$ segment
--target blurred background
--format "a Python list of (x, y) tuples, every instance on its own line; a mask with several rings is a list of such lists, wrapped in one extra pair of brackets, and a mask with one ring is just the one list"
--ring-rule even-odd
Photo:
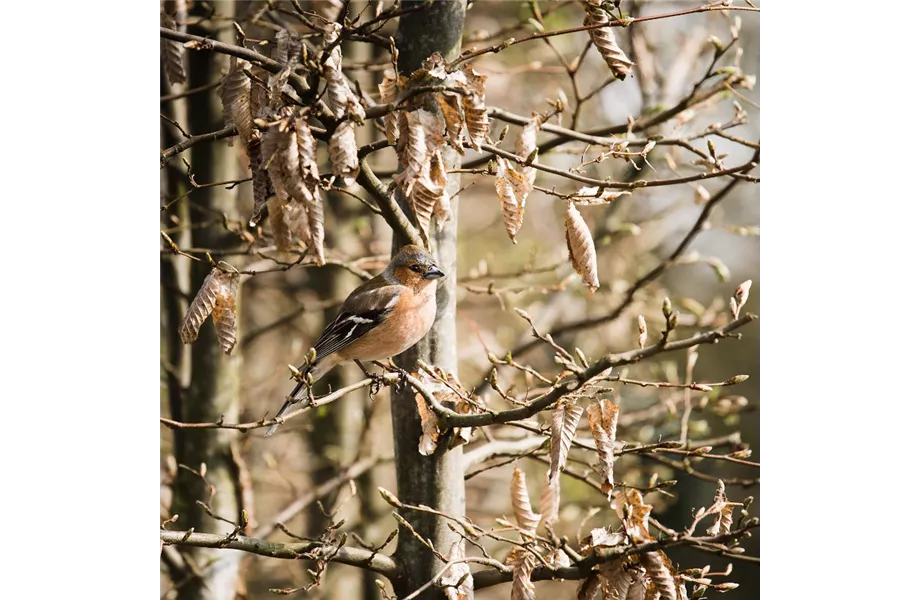
[[(541, 331), (611, 312), (632, 284), (669, 256), (696, 223), (705, 201), (731, 181), (727, 176), (672, 186), (639, 188), (604, 205), (579, 208), (597, 243), (600, 290), (590, 295), (567, 260), (562, 199), (536, 190), (528, 197), (522, 229), (513, 245), (505, 232), (492, 176), (464, 173), (459, 203), (458, 306), (459, 380), (467, 390), (480, 385), (491, 367), (486, 351), (499, 356), (530, 338), (530, 328), (512, 309), (525, 309)], [(724, 133), (759, 145), (759, 15), (747, 12), (706, 12), (648, 21), (615, 32), (621, 48), (637, 65), (627, 80), (609, 82), (612, 74), (584, 31), (516, 45), (475, 59), (475, 69), (486, 76), (486, 104), (521, 116), (550, 111), (560, 97), (567, 108), (548, 122), (585, 132), (618, 125), (670, 108), (688, 96), (710, 67), (715, 43), (728, 44), (736, 27), (739, 40), (719, 64), (749, 76), (746, 90), (737, 85), (635, 137), (681, 138), (705, 153), (710, 139), (727, 168), (751, 161), (753, 148), (719, 135), (699, 136), (714, 124), (733, 123), (740, 105), (747, 118)], [(201, 508), (176, 502), (176, 486), (214, 485), (212, 508), (220, 504), (221, 460), (229, 465), (225, 476), (247, 482), (230, 502), (247, 509), (251, 534), (277, 541), (291, 538), (273, 525), (281, 519), (289, 533), (307, 537), (323, 531), (332, 517), (369, 544), (381, 544), (397, 526), (376, 487), (395, 490), (388, 389), (370, 397), (366, 388), (287, 423), (269, 440), (260, 431), (161, 429), (161, 521), (180, 515), (173, 529)], [(162, 416), (180, 421), (252, 422), (275, 413), (291, 386), (288, 364), (298, 365), (343, 299), (362, 280), (346, 268), (308, 265), (242, 278), (238, 303), (239, 341), (231, 357), (208, 352), (210, 324), (191, 347), (176, 342), (177, 321), (208, 267), (173, 251), (164, 241), (162, 251)], [(557, 339), (568, 348), (579, 347), (589, 358), (636, 348), (636, 317), (645, 315), (652, 341), (664, 325), (660, 306), (666, 295), (681, 314), (678, 338), (725, 323), (729, 299), (741, 281), (754, 281), (745, 310), (759, 315), (759, 186), (742, 182), (714, 207), (705, 227), (664, 275), (642, 288), (618, 319)], [(222, 140), (196, 145), (162, 168), (161, 229), (187, 255), (204, 259), (204, 249), (222, 248), (214, 257), (242, 269), (263, 269), (273, 261), (260, 251), (272, 243), (269, 225), (248, 228), (252, 194), (249, 173), (245, 147)], [(692, 440), (718, 440), (724, 452), (750, 448), (750, 461), (759, 462), (759, 323), (744, 327), (742, 339), (700, 346), (693, 381), (718, 382), (742, 373), (750, 377), (738, 385), (717, 389), (692, 413), (688, 426)], [(759, 470), (722, 461), (695, 463), (705, 480), (648, 457), (629, 454), (616, 462), (615, 480), (642, 487), (655, 477), (679, 482), (665, 493), (646, 494), (658, 520), (677, 530), (690, 524), (695, 509), (711, 504), (717, 478), (745, 483), (726, 486), (730, 501), (755, 497), (750, 513), (758, 516)], [(162, 149), (223, 127), (216, 85), (229, 66), (228, 56), (210, 52), (185, 52), (187, 83), (171, 85), (161, 70)], [(274, 598), (270, 590), (309, 587), (316, 564), (229, 552), (193, 567), (173, 546), (162, 561), (161, 595), (181, 598), (200, 569), (239, 569), (234, 589), (240, 598)], [(266, 53), (278, 27), (309, 36), (290, 2), (186, 3), (188, 32), (236, 43), (238, 22), (250, 47)], [(387, 224), (349, 194), (326, 195), (326, 254), (375, 274), (388, 262), (392, 234)], [(534, 4), (547, 31), (581, 26), (585, 10), (576, 2), (476, 2), (468, 4), (463, 48), (482, 47), (534, 33)], [(619, 385), (608, 394), (622, 404), (619, 440), (644, 444), (679, 436), (685, 390)], [(663, 179), (703, 172), (696, 155), (677, 145), (658, 145), (642, 160), (609, 159), (582, 167), (584, 176), (621, 181)], [(494, 467), (467, 477), (467, 517), (484, 526), (511, 513), (509, 486), (513, 463), (497, 460)], [(596, 527), (619, 523), (597, 489), (564, 477), (559, 532), (574, 540)], [(390, 63), (389, 52), (371, 44), (348, 41), (343, 44), (344, 70), (372, 103), (380, 100), (377, 87)], [(759, 598), (759, 564), (678, 548), (667, 552), (679, 569), (734, 566), (729, 580), (741, 585), (726, 598)], [(377, 575), (331, 563), (319, 587), (294, 594), (314, 598), (381, 598)], [(629, 367), (629, 379), (684, 382), (687, 352), (675, 352)], [(231, 448), (230, 460), (215, 456), (211, 464), (184, 465), (177, 447), (207, 435), (220, 436)], [(541, 163), (568, 170), (597, 155), (603, 148), (570, 142), (538, 156)], [(622, 2), (621, 10), (634, 17), (692, 9), (697, 2)], [(317, 386), (321, 392), (363, 379), (356, 365), (338, 367)], [(546, 347), (515, 358), (550, 376), (559, 371)], [(537, 582), (537, 597), (575, 597), (577, 582)], [(529, 479), (531, 499), (538, 505), (545, 463), (520, 459)], [(194, 394), (226, 397), (218, 415), (196, 415)], [(569, 194), (579, 184), (540, 171), (535, 184)], [(370, 156), (379, 176), (396, 169), (396, 153), (387, 148)], [(300, 2), (300, 6), (333, 19), (342, 8), (338, 2)], [(359, 128), (359, 145), (385, 138), (378, 127)], [(476, 592), (483, 599), (509, 597), (509, 583)], [(498, 369), (502, 388), (524, 380), (516, 370)], [(351, 2), (350, 15), (376, 10), (378, 3)], [(747, 556), (760, 556), (757, 531), (744, 545)], [(209, 364), (212, 382), (199, 379), (191, 364)], [(201, 531), (218, 531), (220, 523), (205, 515)], [(503, 148), (511, 148), (520, 126), (512, 125)], [(507, 124), (492, 118), (493, 140)], [(377, 33), (395, 36), (395, 19)], [(574, 77), (565, 67), (584, 55)], [(482, 399), (502, 406), (489, 388)], [(176, 3), (165, 3), (164, 11), (176, 16)], [(484, 441), (478, 431), (467, 451)], [(328, 172), (328, 157), (321, 156), (321, 172)], [(545, 426), (548, 415), (539, 415), (533, 423)], [(578, 436), (590, 435), (585, 418)], [(478, 156), (468, 149), (464, 164)], [(694, 403), (708, 395), (694, 391)]]

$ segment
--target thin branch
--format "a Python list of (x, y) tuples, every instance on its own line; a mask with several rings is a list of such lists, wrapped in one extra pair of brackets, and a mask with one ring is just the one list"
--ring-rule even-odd
[(176, 145), (166, 149), (161, 152), (161, 168), (163, 168), (170, 159), (198, 143), (214, 141), (237, 135), (236, 126), (229, 126), (220, 130), (204, 134), (191, 136)]
[(367, 161), (362, 159), (360, 163), (360, 170), (356, 181), (375, 198), (384, 218), (394, 231), (413, 244), (422, 247), (426, 246), (417, 230), (396, 202), (395, 198), (387, 190), (374, 173)]
[(316, 542), (281, 543), (268, 541), (259, 538), (243, 536), (233, 536), (203, 533), (160, 530), (160, 537), (165, 544), (212, 548), (223, 548), (239, 550), (266, 557), (289, 559), (319, 559), (364, 568), (391, 578), (398, 574), (397, 566), (393, 558), (360, 548), (342, 547)]

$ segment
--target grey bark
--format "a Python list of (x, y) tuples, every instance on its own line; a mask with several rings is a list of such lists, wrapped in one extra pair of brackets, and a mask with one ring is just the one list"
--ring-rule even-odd
[[(405, 503), (428, 506), (453, 515), (462, 515), (465, 511), (465, 491), (462, 462), (462, 447), (448, 452), (443, 443), (432, 456), (422, 456), (417, 449), (421, 427), (413, 392), (409, 389), (394, 391), (391, 406), (397, 480), (397, 496)], [(440, 281), (437, 293), (438, 311), (433, 327), (418, 344), (396, 358), (397, 365), (410, 372), (417, 371), (418, 358), (452, 373), (457, 374), (456, 325), (456, 275), (458, 204), (456, 198), (452, 204), (453, 218), (440, 232), (431, 227), (432, 253), (447, 276)], [(426, 8), (401, 17), (396, 36), (400, 71), (406, 75), (419, 68), (424, 60), (436, 51), (449, 60), (458, 55), (465, 17), (465, 1), (434, 2)], [(410, 532), (400, 529), (395, 556), (401, 574), (393, 583), (398, 598), (422, 587), (442, 569), (443, 563)], [(400, 513), (423, 539), (427, 539), (444, 555), (448, 554), (451, 544), (459, 537), (447, 527), (447, 520), (425, 513), (402, 509)], [(445, 597), (441, 589), (431, 587), (417, 597), (424, 599), (440, 599)], [(453, 151), (445, 156), (447, 169), (459, 166), (459, 157)], [(451, 175), (447, 187), (453, 195), (459, 188), (459, 176)], [(405, 242), (394, 235), (394, 252)], [(410, 214), (404, 198), (399, 198), (403, 209)], [(406, 7), (417, 2), (405, 2)]]
[[(205, 480), (185, 469), (179, 469), (173, 487), (172, 512), (180, 516), (174, 528), (185, 530), (192, 528), (222, 535), (232, 531), (232, 525), (211, 518), (195, 502), (206, 502), (217, 515), (236, 521), (240, 518), (239, 490), (235, 465), (231, 453), (231, 446), (238, 434), (231, 430), (175, 430), (174, 444), (177, 463), (198, 470), (203, 462), (207, 467)], [(239, 417), (240, 369), (240, 350), (229, 357), (221, 352), (212, 323), (205, 323), (196, 342), (190, 346), (191, 366), (189, 381), (174, 409), (182, 413), (172, 417), (186, 421), (212, 421), (222, 418), (234, 423)], [(240, 554), (205, 548), (188, 549), (188, 557), (199, 566), (203, 576), (193, 578), (178, 588), (178, 599), (233, 600), (236, 591)], [(237, 178), (239, 168), (234, 149), (221, 142), (192, 146), (189, 159), (197, 181), (203, 183)], [(188, 129), (191, 134), (213, 131), (223, 126), (221, 104), (216, 94), (200, 93), (187, 97)], [(193, 221), (208, 220), (211, 215), (224, 213), (232, 219), (237, 215), (236, 192), (217, 187), (199, 189), (195, 193), (195, 205), (205, 212), (191, 212)], [(198, 87), (216, 79), (227, 59), (214, 53), (190, 52), (188, 58), (188, 87)], [(217, 249), (235, 244), (233, 237), (217, 225), (192, 229), (191, 242), (195, 247)], [(211, 269), (206, 261), (191, 264), (189, 293), (194, 294)], [(215, 2), (216, 14), (233, 15), (233, 2)], [(233, 42), (233, 31), (228, 29), (214, 36), (226, 42)], [(215, 35), (202, 26), (189, 27), (190, 32), (199, 35)]]

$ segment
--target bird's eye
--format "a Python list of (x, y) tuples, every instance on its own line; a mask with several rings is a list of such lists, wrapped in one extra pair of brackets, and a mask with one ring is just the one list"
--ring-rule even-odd
[(414, 264), (410, 266), (411, 270), (417, 273), (421, 273), (424, 271), (423, 267), (419, 264)]

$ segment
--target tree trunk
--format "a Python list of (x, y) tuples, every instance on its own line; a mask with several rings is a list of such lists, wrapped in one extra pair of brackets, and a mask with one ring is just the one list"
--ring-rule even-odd
[[(462, 447), (448, 452), (442, 443), (432, 456), (423, 456), (417, 451), (421, 425), (412, 389), (393, 393), (391, 405), (397, 480), (397, 494), (401, 501), (416, 505), (422, 504), (451, 515), (462, 515), (465, 511), (465, 490), (462, 466)], [(446, 275), (439, 284), (437, 292), (438, 311), (433, 327), (419, 343), (396, 358), (396, 364), (410, 372), (418, 371), (417, 360), (421, 359), (452, 373), (457, 374), (456, 325), (456, 275), (458, 204), (456, 199), (452, 202), (453, 219), (439, 232), (431, 227), (432, 253)], [(400, 17), (396, 38), (400, 72), (407, 75), (420, 67), (423, 60), (437, 51), (448, 60), (455, 58), (459, 51), (465, 15), (465, 1), (450, 0), (432, 3), (429, 7)], [(432, 579), (445, 565), (409, 531), (400, 529), (395, 557), (402, 571), (394, 586), (398, 598), (418, 589)], [(400, 513), (423, 539), (429, 540), (438, 551), (447, 556), (451, 545), (459, 537), (448, 528), (446, 519), (421, 512), (401, 509)], [(440, 588), (430, 587), (417, 598), (440, 599), (445, 597)], [(459, 156), (452, 151), (444, 153), (447, 170), (459, 166)], [(451, 195), (459, 189), (459, 175), (450, 175), (448, 186)], [(394, 237), (394, 252), (406, 241)], [(404, 198), (400, 198), (403, 208), (409, 214)], [(406, 7), (419, 3), (406, 1)]]
[[(173, 490), (173, 512), (179, 516), (174, 528), (226, 534), (233, 530), (233, 525), (209, 517), (195, 501), (205, 502), (216, 515), (235, 521), (240, 519), (238, 480), (231, 448), (239, 434), (233, 430), (209, 429), (184, 431), (175, 429), (175, 451), (177, 462), (197, 471), (206, 464), (204, 478), (181, 467), (178, 471)], [(191, 373), (188, 387), (182, 393), (180, 414), (172, 417), (190, 422), (213, 421), (223, 418), (229, 422), (239, 421), (240, 349), (228, 357), (221, 352), (212, 323), (206, 323), (200, 329), (199, 338), (191, 346)], [(202, 574), (179, 587), (179, 599), (232, 600), (235, 595), (240, 555), (218, 549), (190, 548), (185, 551)], [(197, 182), (202, 183), (235, 179), (240, 174), (235, 150), (224, 143), (194, 145), (190, 151), (190, 163)], [(233, 220), (237, 215), (236, 191), (218, 186), (196, 190), (190, 218), (195, 221), (207, 221), (222, 214)], [(193, 135), (223, 128), (221, 102), (215, 93), (198, 93), (188, 97), (188, 131)], [(188, 88), (206, 85), (221, 77), (221, 66), (228, 59), (214, 53), (189, 52)], [(234, 236), (220, 227), (219, 223), (192, 229), (191, 244), (199, 248), (218, 249), (236, 244)], [(212, 267), (206, 261), (192, 263), (189, 294), (194, 295)], [(217, 34), (201, 26), (189, 27), (189, 33), (211, 37), (233, 44), (233, 31), (228, 28)], [(233, 16), (232, 2), (215, 2), (214, 7), (218, 15)], [(203, 16), (206, 10), (196, 4), (197, 16)]]

